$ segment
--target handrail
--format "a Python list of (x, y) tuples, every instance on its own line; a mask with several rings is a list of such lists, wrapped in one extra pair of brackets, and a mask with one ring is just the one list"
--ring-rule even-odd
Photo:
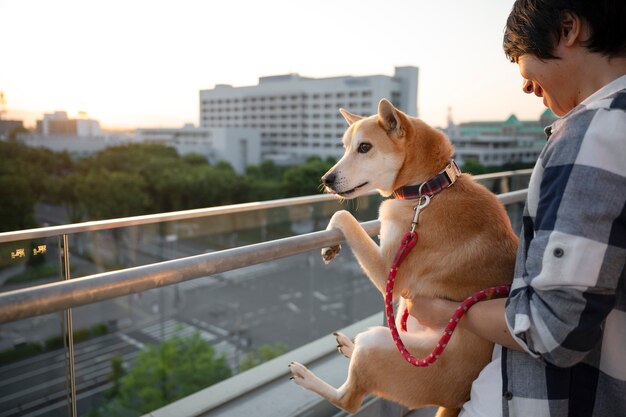
[[(118, 297), (227, 271), (291, 256), (326, 246), (331, 246), (344, 242), (344, 237), (338, 229), (316, 232), (204, 254), (114, 271), (2, 293), (0, 293), (0, 324)], [(504, 205), (522, 201), (526, 198), (527, 190), (519, 190), (497, 196)], [(375, 235), (379, 232), (380, 224), (378, 220), (361, 223), (369, 235)]]
[[(247, 212), (267, 209), (337, 200), (336, 196), (331, 194), (322, 194), (310, 196), (287, 198), (267, 201), (246, 203), (180, 211), (137, 216), (105, 220), (94, 221), (30, 229), (0, 233), (0, 243), (4, 243), (23, 240), (42, 238), (61, 235), (142, 225), (212, 216)], [(531, 173), (532, 169), (501, 172), (474, 176), (475, 180), (485, 180), (511, 177), (518, 175), (527, 175)], [(370, 195), (376, 194), (375, 190)]]

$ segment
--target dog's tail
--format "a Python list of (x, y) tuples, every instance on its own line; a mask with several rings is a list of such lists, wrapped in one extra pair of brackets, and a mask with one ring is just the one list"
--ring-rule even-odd
[(460, 412), (460, 409), (456, 408), (449, 408), (439, 407), (435, 417), (457, 417)]

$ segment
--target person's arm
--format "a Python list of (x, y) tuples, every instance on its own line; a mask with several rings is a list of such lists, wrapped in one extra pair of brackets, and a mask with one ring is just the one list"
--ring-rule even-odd
[(613, 106), (624, 106), (623, 102), (608, 104), (612, 108), (582, 110), (566, 118), (550, 138), (537, 166), (540, 170), (533, 187), (529, 187), (527, 210), (525, 234), (520, 245), (523, 256), (518, 264), (510, 295), (505, 306), (505, 317), (511, 334), (528, 353), (557, 367), (570, 367), (585, 359), (591, 350), (596, 348), (605, 335), (615, 335), (624, 332), (619, 320), (606, 320), (616, 304), (616, 291), (625, 291), (620, 285), (626, 261), (626, 165), (623, 160), (626, 153), (623, 129), (626, 124), (626, 113)]
[[(506, 299), (492, 299), (474, 304), (465, 314), (459, 322), (457, 328), (462, 328), (472, 332), (485, 339), (513, 350), (524, 351), (511, 335), (505, 320), (504, 308)], [(418, 319), (420, 323), (428, 327), (441, 328), (446, 325), (458, 307), (459, 303), (442, 299), (435, 299), (423, 297), (416, 297), (405, 301), (410, 314)]]

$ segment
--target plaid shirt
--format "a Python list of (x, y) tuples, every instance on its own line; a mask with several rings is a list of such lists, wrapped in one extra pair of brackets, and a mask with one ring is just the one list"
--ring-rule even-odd
[(549, 140), (542, 152), (531, 176), (513, 285), (505, 310), (507, 323), (514, 338), (526, 349), (527, 353), (502, 349), (503, 416), (507, 417), (626, 416), (626, 75), (602, 88), (546, 130)]

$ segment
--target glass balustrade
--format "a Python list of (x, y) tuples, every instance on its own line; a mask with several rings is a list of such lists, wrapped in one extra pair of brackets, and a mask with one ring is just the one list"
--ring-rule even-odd
[[(336, 330), (368, 317), (382, 310), (381, 296), (365, 277), (349, 249), (345, 247), (340, 256), (329, 265), (324, 265), (317, 249), (280, 259), (200, 277), (184, 282), (129, 294), (60, 311), (0, 324), (0, 416), (141, 415), (201, 389), (213, 383), (246, 370), (269, 358), (308, 344)], [(154, 222), (100, 230), (87, 230), (23, 240), (0, 240), (0, 294), (55, 282), (225, 250), (325, 230), (332, 212), (347, 208), (361, 221), (375, 220), (381, 198), (371, 194), (352, 201), (328, 200), (247, 210), (240, 212)], [(492, 192), (501, 193), (525, 189), (528, 183), (529, 171), (503, 178), (498, 175), (478, 177)], [(519, 230), (523, 202), (506, 204), (515, 229)]]

